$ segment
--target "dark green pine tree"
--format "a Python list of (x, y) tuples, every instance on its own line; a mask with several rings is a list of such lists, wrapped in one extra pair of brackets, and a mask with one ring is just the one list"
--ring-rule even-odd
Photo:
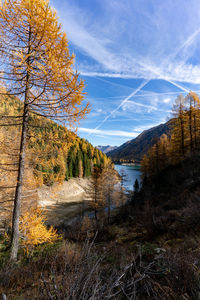
[(87, 155), (89, 159), (93, 159), (92, 158), (91, 148), (89, 144), (87, 150)]
[(69, 167), (67, 163), (66, 164), (66, 169), (65, 176), (65, 180), (68, 181), (70, 177), (69, 176)]
[(74, 175), (75, 177), (79, 177), (80, 171), (80, 161), (82, 161), (82, 154), (81, 150), (78, 150), (76, 155), (74, 167)]
[(134, 185), (134, 192), (135, 194), (139, 192), (139, 184), (138, 179), (136, 179)]
[(84, 177), (87, 177), (91, 175), (91, 165), (90, 160), (85, 152), (84, 151), (83, 158), (83, 163), (84, 173)]
[(73, 171), (74, 165), (73, 160), (74, 162), (74, 156), (73, 151), (74, 153), (74, 147), (72, 147), (69, 151), (67, 159), (67, 179), (69, 179), (73, 177)]
[(75, 160), (73, 173), (74, 177), (78, 177), (79, 175), (79, 165), (78, 152), (75, 159)]

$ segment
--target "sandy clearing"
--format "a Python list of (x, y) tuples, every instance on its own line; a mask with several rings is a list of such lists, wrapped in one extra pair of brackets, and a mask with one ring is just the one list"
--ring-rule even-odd
[(52, 187), (44, 186), (38, 189), (38, 205), (43, 208), (46, 213), (47, 219), (47, 223), (51, 225), (57, 226), (63, 223), (67, 223), (71, 220), (81, 215), (83, 210), (83, 201), (84, 199), (84, 209), (90, 210), (88, 203), (88, 189), (90, 185), (90, 178), (73, 178), (68, 181), (66, 181), (61, 184), (54, 184)]
[(38, 189), (38, 204), (40, 207), (44, 207), (62, 203), (76, 202), (80, 202), (86, 197), (86, 193), (89, 186), (90, 180), (89, 178), (73, 178), (68, 181), (66, 181), (61, 184), (54, 184), (52, 187), (44, 186)]

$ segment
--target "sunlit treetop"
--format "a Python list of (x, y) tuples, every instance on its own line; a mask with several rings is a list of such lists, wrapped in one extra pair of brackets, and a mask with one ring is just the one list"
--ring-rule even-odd
[(0, 32), (1, 78), (7, 87), (8, 92), (18, 96), (29, 105), (30, 111), (53, 119), (65, 120), (69, 123), (73, 123), (84, 117), (88, 110), (88, 103), (83, 107), (84, 93), (83, 94), (84, 83), (79, 78), (73, 67), (74, 61), (74, 55), (69, 53), (67, 37), (58, 21), (56, 11), (51, 8), (48, 1), (44, 0), (7, 0), (1, 2), (0, 9)]

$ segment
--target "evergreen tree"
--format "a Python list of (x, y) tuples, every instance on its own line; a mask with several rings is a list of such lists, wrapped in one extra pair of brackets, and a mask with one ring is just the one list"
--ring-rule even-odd
[(138, 179), (136, 179), (134, 185), (134, 193), (138, 193), (139, 191), (139, 184)]
[(91, 168), (90, 161), (87, 155), (88, 154), (84, 152), (83, 157), (83, 161), (84, 173), (84, 177), (87, 177), (91, 175)]

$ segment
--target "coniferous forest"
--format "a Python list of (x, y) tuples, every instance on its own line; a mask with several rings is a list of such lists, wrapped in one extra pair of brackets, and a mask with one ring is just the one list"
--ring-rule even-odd
[[(35, 0), (0, 0), (0, 300), (30, 300), (101, 300), (106, 299), (127, 300), (200, 300), (200, 113), (199, 82), (200, 74), (197, 55), (199, 30), (195, 30), (188, 37), (188, 32), (196, 27), (199, 17), (199, 1), (193, 0), (190, 8), (184, 1), (172, 2), (168, 0), (161, 3), (138, 1), (111, 1), (103, 2), (86, 0), (82, 2)], [(127, 184), (131, 171), (138, 174), (130, 189)], [(93, 145), (97, 145), (101, 149), (115, 149), (107, 155)], [(195, 19), (195, 26), (190, 25)], [(77, 59), (72, 51), (77, 52)]]
[(193, 155), (199, 152), (200, 136), (200, 132), (199, 128), (200, 124), (200, 100), (197, 94), (191, 92), (185, 97), (181, 95), (177, 97), (173, 106), (172, 111), (172, 115), (173, 117), (170, 123), (171, 130), (169, 135), (163, 134), (160, 139), (156, 141), (152, 148), (150, 148), (147, 154), (143, 156), (142, 165), (143, 176), (151, 176), (159, 173), (163, 169), (171, 165), (176, 165), (185, 158)]
[[(62, 126), (50, 120), (37, 116), (30, 116), (30, 123), (28, 143), (28, 165), (33, 171), (36, 181), (40, 184), (52, 185), (53, 183), (65, 180), (68, 180), (73, 177), (87, 177), (91, 175), (94, 167), (102, 168), (111, 163), (110, 159), (104, 154), (84, 139), (79, 138), (76, 134)], [(17, 147), (17, 137), (20, 133), (20, 127), (10, 128), (12, 127), (8, 125), (13, 121), (8, 118), (14, 114), (21, 113), (22, 107), (21, 102), (16, 98), (9, 96), (4, 96), (1, 101), (1, 107), (2, 123), (6, 125), (2, 131), (2, 148), (7, 146), (3, 144), (3, 140), (7, 140), (8, 136), (12, 139), (16, 136), (16, 143), (13, 147)], [(11, 146), (9, 145), (9, 151)]]

